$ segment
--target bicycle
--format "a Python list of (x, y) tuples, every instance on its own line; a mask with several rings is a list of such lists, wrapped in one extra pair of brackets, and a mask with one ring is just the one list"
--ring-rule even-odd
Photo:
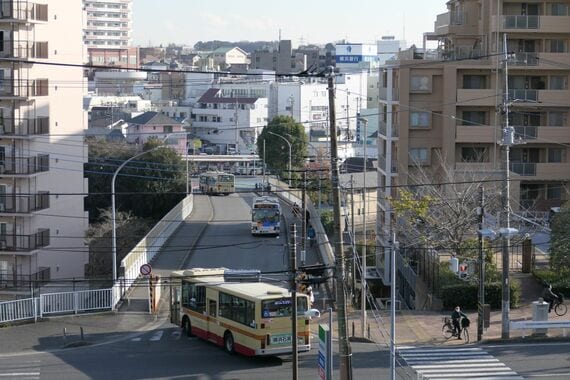
[[(458, 337), (458, 335), (455, 331), (450, 317), (443, 317), (442, 334), (447, 341), (453, 337)], [(466, 319), (462, 318), (461, 322), (462, 326), (462, 338), (465, 343), (469, 343), (469, 338), (468, 323)]]
[(558, 294), (558, 299), (554, 300), (553, 304), (553, 308), (552, 308), (557, 316), (564, 316), (567, 312), (567, 306), (564, 302), (564, 297), (562, 294)]

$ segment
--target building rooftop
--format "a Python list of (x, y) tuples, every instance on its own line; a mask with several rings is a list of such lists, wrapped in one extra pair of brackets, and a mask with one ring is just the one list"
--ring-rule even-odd
[(149, 124), (151, 125), (154, 124), (183, 124), (167, 116), (157, 112), (149, 111), (142, 114), (128, 121), (131, 124), (145, 125)]
[(253, 104), (260, 98), (240, 97), (221, 97), (222, 89), (208, 89), (202, 96), (198, 101), (198, 103), (215, 103), (219, 104), (224, 103)]

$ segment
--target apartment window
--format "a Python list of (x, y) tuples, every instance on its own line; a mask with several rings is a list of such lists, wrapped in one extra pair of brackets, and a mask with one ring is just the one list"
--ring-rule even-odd
[(461, 147), (461, 162), (487, 162), (488, 160), (487, 149), (484, 147)]
[(412, 164), (416, 164), (417, 163), (422, 164), (427, 163), (429, 162), (428, 155), (428, 148), (410, 148), (409, 151), (410, 160)]
[(562, 185), (560, 184), (551, 184), (547, 185), (547, 199), (554, 200), (560, 200), (562, 197)]
[(430, 113), (428, 112), (411, 112), (410, 115), (410, 128), (429, 128), (431, 123), (430, 122)]
[(550, 48), (550, 52), (555, 53), (563, 53), (567, 52), (567, 45), (566, 40), (558, 39), (548, 40), (548, 45), (546, 45)]
[(173, 131), (173, 126), (169, 126), (165, 125), (164, 127), (163, 125), (163, 132), (166, 133), (172, 133)]
[(565, 112), (557, 111), (551, 111), (553, 112), (548, 112), (548, 126), (558, 126), (556, 127), (564, 126), (566, 122), (566, 116)]
[(548, 162), (551, 163), (559, 163), (563, 162), (564, 149), (562, 148), (548, 148)]
[(552, 90), (563, 90), (567, 89), (567, 76), (550, 76), (549, 81), (549, 89)]
[(459, 125), (471, 126), (475, 126), (486, 125), (486, 112), (484, 111), (463, 111), (462, 113), (462, 117), (461, 124)]
[(410, 83), (410, 91), (430, 92), (431, 90), (431, 78), (428, 76), (411, 76)]
[(567, 16), (568, 14), (568, 5), (564, 3), (553, 3), (550, 5), (551, 15), (556, 16)]
[(486, 77), (482, 75), (464, 75), (463, 78), (463, 89), (486, 89)]

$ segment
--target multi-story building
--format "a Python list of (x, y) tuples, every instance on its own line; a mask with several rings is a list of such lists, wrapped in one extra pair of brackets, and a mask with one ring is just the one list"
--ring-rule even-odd
[(29, 295), (30, 281), (62, 278), (83, 277), (88, 255), (84, 242), (87, 220), (83, 204), (87, 185), (82, 175), (86, 154), (83, 138), (83, 130), (86, 122), (82, 104), (83, 94), (86, 89), (82, 67), (63, 67), (42, 64), (49, 62), (77, 64), (83, 60), (83, 45), (81, 36), (83, 8), (80, 2), (44, 1), (20, 1), (1, 1), (0, 24), (3, 44), (0, 54), (0, 288), (15, 288), (24, 287)]
[[(570, 0), (546, 1), (453, 0), (447, 2), (448, 12), (437, 16), (434, 32), (425, 34), (425, 40), (437, 41), (438, 49), (432, 52), (412, 49), (401, 53), (398, 60), (389, 62), (381, 71), (379, 143), (379, 187), (412, 183), (413, 169), (419, 164), (426, 170), (433, 171), (436, 183), (438, 165), (444, 165), (463, 178), (467, 174), (490, 178), (500, 178), (504, 160), (500, 142), (505, 124), (505, 110), (509, 108), (508, 123), (514, 127), (517, 140), (524, 143), (510, 148), (511, 209), (546, 210), (569, 199), (570, 165), (570, 90), (568, 85), (570, 74)], [(380, 201), (378, 212), (378, 246), (387, 246), (393, 221), (387, 202)], [(377, 259), (378, 272), (382, 278), (388, 279), (388, 257), (382, 252)], [(386, 195), (398, 195), (392, 190), (377, 197), (384, 200)]]
[(85, 45), (88, 53), (88, 62), (95, 65), (111, 65), (119, 67), (132, 68), (136, 68), (140, 64), (139, 59), (139, 49), (131, 46), (132, 42), (132, 0), (83, 0), (83, 5), (85, 12), (83, 36)]

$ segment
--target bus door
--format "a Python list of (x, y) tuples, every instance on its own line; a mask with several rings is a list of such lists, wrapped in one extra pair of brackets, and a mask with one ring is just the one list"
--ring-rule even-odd
[(215, 341), (217, 336), (220, 336), (217, 333), (217, 300), (208, 299), (208, 311), (207, 309), (208, 316), (207, 323), (208, 339)]
[(177, 287), (171, 287), (171, 302), (170, 319), (171, 323), (175, 324), (176, 325), (180, 325), (180, 289)]

